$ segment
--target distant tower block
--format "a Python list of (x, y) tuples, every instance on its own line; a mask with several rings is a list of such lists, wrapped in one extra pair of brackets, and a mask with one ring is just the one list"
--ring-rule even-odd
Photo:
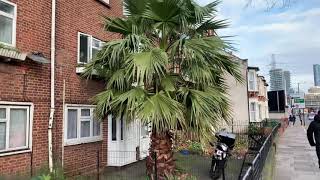
[(276, 69), (276, 61), (275, 54), (272, 54), (272, 55), (271, 59), (272, 57), (271, 65), (271, 69)]
[[(282, 69), (276, 67), (276, 59), (275, 54), (272, 54), (271, 59), (271, 70), (269, 71), (270, 77), (270, 90), (272, 91), (276, 91), (285, 90), (288, 94), (288, 91), (291, 86), (291, 81), (290, 72), (286, 71), (285, 73)], [(290, 87), (287, 87), (288, 86)]]

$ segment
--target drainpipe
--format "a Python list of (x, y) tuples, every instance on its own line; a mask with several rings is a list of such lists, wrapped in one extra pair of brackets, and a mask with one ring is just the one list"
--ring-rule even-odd
[(53, 171), (53, 166), (52, 139), (52, 130), (54, 117), (55, 107), (55, 89), (54, 85), (55, 75), (55, 28), (56, 8), (56, 0), (52, 0), (52, 4), (51, 27), (51, 95), (50, 99), (51, 103), (50, 110), (50, 114), (48, 128), (48, 155), (49, 165), (49, 169), (52, 174)]

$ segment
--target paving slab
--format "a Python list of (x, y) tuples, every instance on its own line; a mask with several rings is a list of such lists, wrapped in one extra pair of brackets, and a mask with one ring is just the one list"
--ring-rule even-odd
[(306, 127), (297, 124), (294, 126), (289, 126), (286, 130), (284, 134), (280, 138), (277, 146), (276, 161), (276, 171), (275, 180), (320, 180), (320, 170), (317, 163), (317, 159), (316, 155), (315, 148), (311, 147), (308, 142), (306, 132)]

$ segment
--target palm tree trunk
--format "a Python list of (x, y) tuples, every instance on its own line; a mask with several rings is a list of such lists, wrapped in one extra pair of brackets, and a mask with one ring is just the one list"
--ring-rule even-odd
[(172, 140), (172, 135), (169, 131), (160, 133), (156, 133), (156, 131), (153, 131), (151, 137), (151, 143), (149, 151), (149, 156), (148, 156), (146, 164), (147, 168), (147, 175), (152, 179), (158, 178), (158, 180), (163, 180), (167, 177), (173, 174), (173, 173), (175, 169), (175, 165), (173, 157)]

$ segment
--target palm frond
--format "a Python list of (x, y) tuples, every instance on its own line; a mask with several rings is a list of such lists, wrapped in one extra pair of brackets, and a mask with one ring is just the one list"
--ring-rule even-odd
[(207, 140), (210, 139), (214, 130), (217, 130), (218, 126), (217, 125), (222, 123), (222, 121), (227, 121), (229, 117), (227, 116), (230, 114), (229, 109), (229, 103), (225, 94), (223, 90), (219, 88), (213, 87), (207, 87), (203, 90), (197, 90), (184, 87), (179, 89), (178, 97), (182, 100), (185, 107), (187, 107), (188, 126), (190, 131), (193, 131), (200, 135), (202, 138)]
[(143, 88), (138, 86), (139, 87), (134, 87), (130, 90), (126, 92), (120, 94), (116, 96), (110, 104), (112, 106), (111, 111), (117, 116), (125, 116), (127, 120), (132, 120), (136, 117), (135, 114), (137, 110), (142, 104), (145, 100), (147, 96), (147, 94)]
[(147, 3), (148, 5), (149, 0), (125, 0), (123, 1), (124, 7), (124, 11), (127, 16), (141, 16), (141, 15), (144, 11), (146, 7)]
[(185, 112), (184, 107), (182, 104), (175, 100), (167, 96), (166, 95), (163, 91), (160, 91), (160, 92), (148, 98), (141, 106), (138, 111), (137, 116), (140, 119), (145, 123), (152, 122), (152, 125), (154, 129), (158, 132), (165, 132), (171, 129), (177, 129), (178, 127), (179, 126), (184, 128), (184, 130), (186, 126), (185, 121)]
[(128, 80), (125, 75), (125, 69), (118, 69), (117, 71), (113, 72), (112, 73), (111, 77), (107, 79), (107, 89), (114, 89), (118, 91), (123, 91), (129, 88), (133, 82)]
[(95, 115), (97, 119), (103, 120), (106, 115), (110, 113), (111, 107), (110, 105), (114, 97), (114, 93), (113, 91), (109, 89), (110, 90), (106, 90), (98, 94), (92, 98), (94, 104), (96, 104)]
[(158, 77), (163, 77), (165, 74), (166, 68), (168, 64), (168, 57), (166, 53), (162, 50), (158, 48), (155, 48), (148, 52), (135, 53), (131, 55), (131, 56), (126, 63), (128, 68), (127, 75), (129, 77), (136, 80), (138, 82), (149, 82), (153, 80), (155, 74)]
[(202, 35), (207, 32), (211, 30), (215, 30), (227, 28), (229, 25), (229, 23), (225, 20), (216, 20), (213, 18), (210, 19), (198, 25), (197, 26), (195, 30), (195, 32), (196, 32)]
[(106, 31), (121, 35), (122, 39), (115, 40), (105, 43), (104, 47), (92, 61), (86, 66), (86, 70), (83, 75), (90, 78), (94, 73), (107, 82), (106, 89), (101, 93), (94, 97), (94, 102), (97, 106), (96, 115), (102, 119), (105, 115), (112, 113), (117, 116), (126, 116), (128, 121), (139, 119), (146, 123), (151, 122), (155, 131), (164, 132), (174, 129), (181, 129), (187, 131), (194, 131), (206, 139), (212, 136), (212, 132), (216, 130), (221, 122), (230, 120), (230, 105), (227, 93), (228, 87), (225, 78), (227, 73), (240, 82), (244, 81), (237, 63), (228, 52), (234, 50), (232, 42), (228, 41), (228, 37), (220, 37), (216, 35), (208, 37), (208, 32), (227, 27), (227, 21), (216, 19), (216, 12), (219, 1), (214, 1), (205, 6), (201, 6), (193, 0), (124, 0), (126, 18), (112, 18), (106, 17), (105, 26)]
[(138, 29), (136, 24), (133, 20), (132, 18), (111, 18), (106, 16), (105, 19), (105, 27), (104, 25), (105, 30), (110, 32), (117, 33), (121, 34), (122, 35), (136, 34)]

